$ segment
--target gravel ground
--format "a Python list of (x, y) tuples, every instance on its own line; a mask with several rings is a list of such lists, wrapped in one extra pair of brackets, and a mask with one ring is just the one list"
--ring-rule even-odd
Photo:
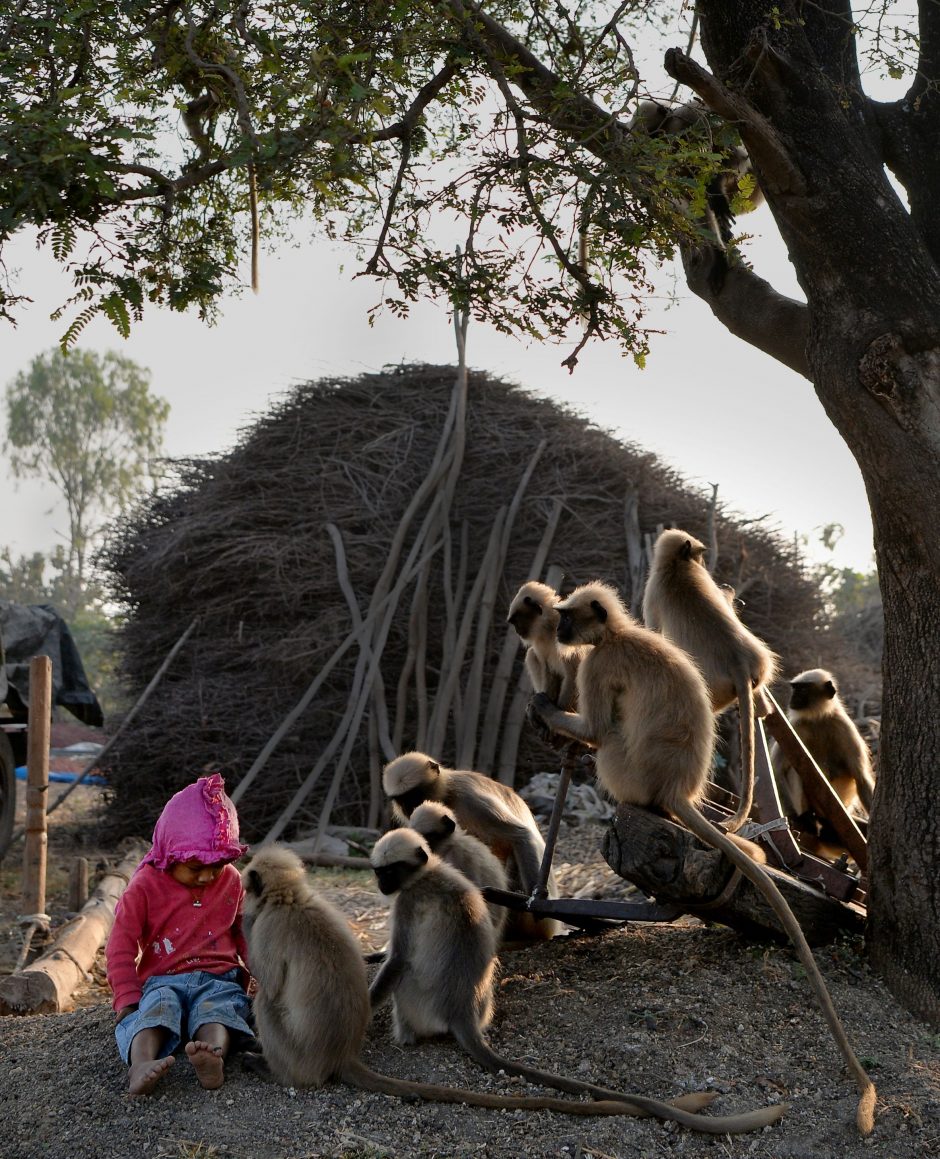
[[(940, 1155), (940, 1036), (900, 1008), (847, 942), (816, 952), (857, 1053), (870, 1068), (879, 1090), (877, 1127), (871, 1139), (859, 1140), (853, 1127), (855, 1092), (814, 1004), (801, 968), (786, 948), (755, 944), (723, 928), (687, 919), (669, 926), (634, 925), (594, 938), (566, 938), (504, 955), (492, 1044), (504, 1055), (619, 1088), (666, 1098), (691, 1090), (718, 1089), (715, 1113), (731, 1113), (782, 1101), (791, 1105), (782, 1122), (757, 1134), (709, 1137), (651, 1120), (574, 1118), (547, 1112), (498, 1112), (459, 1106), (407, 1103), (333, 1084), (320, 1091), (296, 1091), (265, 1084), (231, 1058), (222, 1090), (205, 1092), (182, 1057), (150, 1098), (128, 1100), (99, 962), (73, 1013), (0, 1020), (0, 1154), (6, 1159), (122, 1159), (139, 1156), (244, 1159), (299, 1159), (303, 1157), (456, 1156), (651, 1159), (662, 1156), (762, 1157), (766, 1159), (847, 1159), (859, 1155), (903, 1159)], [(381, 1011), (371, 1030), (364, 1057), (371, 1067), (397, 1076), (507, 1093), (538, 1093), (520, 1080), (485, 1074), (450, 1041), (400, 1049), (391, 1042), (388, 1012)], [(555, 865), (566, 895), (621, 897), (629, 887), (609, 871), (598, 854), (603, 828), (588, 823), (563, 827)], [(328, 897), (343, 908), (367, 949), (382, 944), (386, 906), (367, 873), (317, 870), (314, 876)], [(0, 877), (0, 927), (6, 959), (15, 948), (16, 868), (9, 857)], [(73, 816), (50, 836), (50, 864), (63, 867), (88, 830)], [(56, 919), (64, 910), (58, 893), (47, 907)]]

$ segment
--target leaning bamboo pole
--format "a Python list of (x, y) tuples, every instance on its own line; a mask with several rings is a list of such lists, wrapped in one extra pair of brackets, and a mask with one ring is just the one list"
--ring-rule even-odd
[(47, 830), (47, 810), (49, 791), (49, 762), (52, 703), (52, 664), (49, 655), (41, 655), (31, 658), (29, 670), (29, 719), (27, 749), (27, 774), (25, 840), (23, 866), (22, 923), (26, 926), (17, 969), (27, 960), (33, 937), (41, 929), (48, 929), (49, 918), (45, 911), (48, 837)]
[[(513, 628), (507, 627), (499, 659), (491, 681), (485, 716), (487, 725), (481, 738), (477, 766), (481, 772), (495, 772), (494, 765), (497, 741), (501, 739), (502, 731), (500, 726), (511, 673), (521, 641)], [(562, 501), (556, 497), (553, 501), (546, 527), (525, 578), (529, 580), (539, 580), (555, 535), (562, 510)]]

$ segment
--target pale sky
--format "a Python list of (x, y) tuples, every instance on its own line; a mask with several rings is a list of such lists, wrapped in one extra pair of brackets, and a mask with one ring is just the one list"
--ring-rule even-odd
[[(870, 515), (858, 468), (806, 381), (727, 333), (678, 279), (679, 303), (653, 302), (649, 323), (666, 332), (654, 339), (646, 370), (640, 370), (611, 343), (588, 346), (572, 376), (559, 364), (572, 347), (524, 343), (472, 322), (467, 343), (469, 365), (569, 404), (595, 422), (652, 451), (705, 491), (717, 482), (721, 501), (749, 517), (767, 515), (788, 536), (839, 521), (846, 532), (833, 557), (838, 563), (867, 570), (872, 564)], [(219, 323), (209, 328), (196, 317), (149, 309), (126, 342), (103, 320), (96, 320), (81, 334), (80, 345), (101, 352), (115, 348), (151, 371), (151, 389), (171, 403), (165, 448), (171, 457), (225, 451), (237, 433), (293, 383), (330, 375), (351, 376), (400, 362), (455, 362), (452, 326), (443, 306), (420, 304), (406, 321), (385, 314), (370, 328), (366, 309), (380, 296), (376, 282), (353, 279), (354, 255), (320, 241), (306, 241), (298, 248), (261, 256), (261, 292), (227, 300)], [(21, 270), (19, 289), (34, 299), (14, 329), (0, 322), (0, 386), (4, 386), (38, 354), (55, 346), (67, 323), (48, 320), (70, 289), (51, 257), (22, 234), (8, 248), (8, 268)], [(0, 509), (0, 543), (15, 552), (48, 551), (67, 534), (67, 520), (50, 486), (12, 483), (6, 458), (0, 457), (7, 499)], [(784, 293), (800, 296), (770, 213), (764, 207), (738, 222), (755, 237), (746, 250), (758, 271)], [(810, 464), (824, 464), (820, 472), (806, 470)]]

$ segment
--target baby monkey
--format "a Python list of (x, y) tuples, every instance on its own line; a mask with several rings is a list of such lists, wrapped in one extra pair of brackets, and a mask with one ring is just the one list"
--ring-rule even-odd
[[(803, 671), (790, 681), (791, 694), (788, 715), (795, 731), (829, 780), (848, 812), (857, 809), (859, 802), (870, 812), (875, 784), (870, 753), (867, 745), (842, 703), (833, 674), (823, 668)], [(772, 749), (772, 761), (778, 777), (783, 776), (794, 814), (805, 814), (810, 807), (801, 779), (775, 743)]]
[[(508, 890), (508, 877), (504, 866), (486, 845), (460, 828), (452, 811), (437, 802), (428, 802), (415, 809), (410, 818), (410, 828), (424, 838), (430, 850), (435, 853), (445, 862), (459, 871), (481, 890), (488, 887), (504, 891)], [(487, 904), (498, 942), (506, 925), (507, 909), (492, 902)]]
[(563, 645), (558, 641), (556, 633), (558, 621), (557, 605), (560, 599), (559, 593), (553, 588), (537, 581), (529, 581), (521, 586), (511, 603), (507, 619), (526, 647), (525, 667), (533, 688), (537, 692), (543, 692), (559, 707), (566, 710), (573, 709), (576, 696), (576, 680), (578, 666), (583, 655), (583, 649)]

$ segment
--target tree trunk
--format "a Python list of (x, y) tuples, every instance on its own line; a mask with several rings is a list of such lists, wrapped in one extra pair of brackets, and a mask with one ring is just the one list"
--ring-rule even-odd
[[(822, 404), (859, 463), (871, 505), (885, 618), (883, 720), (879, 775), (870, 828), (869, 944), (872, 961), (898, 998), (921, 1016), (940, 1024), (940, 661), (936, 644), (940, 630), (940, 546), (936, 513), (940, 508), (940, 278), (927, 221), (918, 219), (916, 207), (930, 201), (920, 189), (909, 214), (885, 177), (880, 111), (862, 95), (850, 34), (851, 11), (841, 0), (819, 7), (782, 5), (780, 20), (768, 20), (763, 2), (701, 3), (702, 43), (713, 77), (674, 52), (666, 60), (671, 73), (694, 87), (714, 110), (737, 120), (807, 299), (806, 371)], [(737, 304), (690, 277), (690, 285), (736, 333)], [(936, 96), (932, 94), (891, 115), (929, 117), (937, 124)], [(730, 288), (737, 297), (750, 271), (739, 266)], [(821, 514), (826, 492), (826, 467), (818, 464)], [(785, 361), (802, 370), (798, 356)]]

